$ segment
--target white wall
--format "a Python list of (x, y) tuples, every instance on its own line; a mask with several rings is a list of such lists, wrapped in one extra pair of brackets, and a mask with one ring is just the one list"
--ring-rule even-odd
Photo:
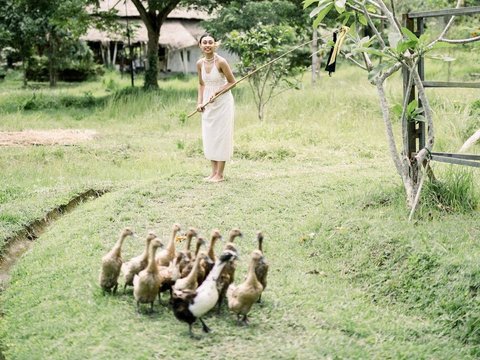
[[(202, 54), (199, 47), (195, 46), (181, 50), (168, 51), (168, 62), (167, 71), (176, 72), (196, 73), (196, 63), (202, 56)], [(226, 59), (233, 68), (235, 68), (235, 64), (238, 60), (237, 56), (229, 53), (223, 49), (219, 49), (218, 54)], [(186, 69), (184, 69), (184, 65), (182, 61), (181, 54), (182, 50), (183, 51), (185, 62), (189, 57), (189, 60), (186, 65)]]

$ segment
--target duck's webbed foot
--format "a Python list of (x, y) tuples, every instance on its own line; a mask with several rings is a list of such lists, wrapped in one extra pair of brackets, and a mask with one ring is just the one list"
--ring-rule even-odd
[(189, 334), (191, 338), (196, 340), (200, 339), (199, 336), (195, 335), (193, 332), (193, 324), (189, 324)]
[(206, 333), (207, 333), (211, 332), (211, 330), (201, 318), (199, 318), (199, 319), (202, 324), (202, 330)]

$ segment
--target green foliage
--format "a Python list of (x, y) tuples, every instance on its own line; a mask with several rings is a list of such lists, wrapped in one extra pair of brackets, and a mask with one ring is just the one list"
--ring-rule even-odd
[(219, 39), (223, 39), (225, 35), (235, 30), (240, 32), (244, 32), (249, 30), (260, 24), (267, 25), (289, 25), (297, 29), (298, 33), (304, 31), (306, 27), (306, 13), (302, 10), (298, 1), (280, 0), (270, 0), (268, 1), (234, 1), (227, 6), (221, 8), (215, 18), (202, 22), (207, 31)]
[[(424, 110), (423, 109), (418, 107), (418, 101), (415, 99), (408, 104), (406, 109), (405, 110), (405, 116), (406, 120), (410, 122), (413, 121), (423, 122), (425, 121), (425, 117), (423, 115)], [(401, 119), (401, 118), (403, 111), (403, 106), (400, 104), (395, 104), (392, 108), (392, 112), (394, 115), (396, 119)]]
[(474, 179), (474, 174), (471, 170), (457, 167), (451, 167), (437, 180), (427, 183), (423, 192), (423, 206), (429, 208), (437, 208), (443, 211), (460, 213), (465, 212), (471, 212), (477, 209), (480, 202), (480, 196), (475, 186)]
[[(103, 73), (103, 67), (95, 64), (93, 60), (93, 55), (91, 51), (84, 42), (78, 42), (75, 44), (69, 44), (68, 48), (64, 48), (62, 60), (58, 62), (58, 78), (63, 81), (72, 82), (85, 81)], [(35, 81), (49, 81), (49, 59), (46, 57), (33, 56), (29, 62), (26, 71), (27, 79)]]
[[(260, 25), (244, 32), (233, 31), (228, 34), (225, 43), (226, 48), (240, 57), (240, 62), (237, 66), (240, 73), (244, 75), (264, 65), (282, 55), (292, 48), (299, 41), (294, 28), (286, 25)], [(258, 116), (261, 121), (264, 116), (264, 107), (271, 99), (276, 94), (290, 88), (298, 88), (298, 82), (291, 78), (300, 74), (305, 67), (299, 64), (301, 57), (301, 52), (296, 54), (290, 53), (249, 77), (248, 80), (252, 88), (254, 95), (254, 99), (258, 109)]]
[(34, 93), (33, 96), (25, 100), (20, 109), (28, 111), (35, 110), (43, 110), (67, 108), (93, 108), (100, 105), (104, 103), (105, 99), (103, 98), (95, 98), (90, 92), (86, 92), (81, 96), (75, 96), (67, 95), (54, 97), (45, 95), (38, 95)]

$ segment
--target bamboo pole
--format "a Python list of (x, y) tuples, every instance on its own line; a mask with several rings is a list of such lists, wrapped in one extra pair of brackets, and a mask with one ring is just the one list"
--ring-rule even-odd
[[(270, 65), (281, 58), (298, 49), (312, 42), (312, 40), (310, 40), (286, 52), (278, 57), (274, 59), (254, 70), (250, 72), (238, 80), (209, 99), (202, 107), (204, 107), (211, 103), (220, 96), (224, 94), (236, 86), (237, 84), (251, 76), (262, 69)], [(191, 113), (186, 117), (189, 118), (196, 114), (198, 111), (197, 109)]]

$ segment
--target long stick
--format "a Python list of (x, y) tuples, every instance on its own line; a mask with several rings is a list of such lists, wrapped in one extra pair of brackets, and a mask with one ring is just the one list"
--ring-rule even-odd
[[(220, 96), (227, 92), (233, 88), (240, 82), (246, 79), (262, 69), (270, 65), (281, 58), (298, 49), (299, 48), (304, 46), (310, 43), (313, 40), (310, 40), (288, 51), (276, 58), (263, 65), (247, 74), (238, 80), (209, 99), (210, 100), (201, 106), (204, 107), (209, 104), (211, 103)], [(196, 110), (188, 115), (187, 118), (189, 118), (194, 115), (198, 112), (197, 108)]]

